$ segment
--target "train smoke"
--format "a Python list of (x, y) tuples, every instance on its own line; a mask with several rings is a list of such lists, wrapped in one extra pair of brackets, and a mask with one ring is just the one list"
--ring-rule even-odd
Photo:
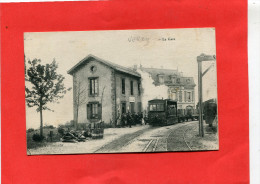
[(141, 74), (142, 82), (141, 80), (142, 86), (142, 104), (144, 112), (146, 110), (147, 110), (148, 105), (148, 101), (154, 99), (167, 99), (168, 97), (168, 87), (163, 84), (164, 85), (156, 86), (154, 85), (154, 81), (150, 75), (150, 74), (146, 72), (141, 70), (142, 69), (137, 69), (137, 72)]

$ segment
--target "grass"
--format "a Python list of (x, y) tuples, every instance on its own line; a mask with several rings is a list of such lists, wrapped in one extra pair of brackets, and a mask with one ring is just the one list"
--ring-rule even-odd
[[(52, 128), (54, 129), (48, 128), (44, 128), (43, 130), (43, 134), (45, 138), (43, 141), (39, 142), (33, 141), (32, 136), (36, 133), (40, 134), (40, 130), (39, 129), (32, 131), (28, 132), (28, 131), (26, 132), (27, 142), (27, 149), (33, 149), (35, 148), (47, 146), (47, 145), (52, 143), (53, 142), (56, 142), (60, 141), (61, 136), (59, 135), (58, 130), (57, 128)], [(49, 134), (50, 136), (50, 131), (53, 131), (53, 136), (52, 141), (51, 140)]]

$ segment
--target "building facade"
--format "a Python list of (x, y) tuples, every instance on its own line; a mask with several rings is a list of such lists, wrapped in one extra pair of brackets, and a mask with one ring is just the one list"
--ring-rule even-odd
[(195, 109), (195, 94), (194, 89), (196, 85), (195, 85), (193, 77), (184, 77), (182, 73), (177, 70), (166, 69), (150, 68), (145, 68), (141, 66), (140, 69), (145, 72), (149, 73), (154, 82), (153, 82), (155, 86), (162, 85), (166, 85), (168, 88), (168, 98), (174, 100), (178, 101), (178, 109), (188, 109), (186, 108), (192, 109), (190, 108)]
[(132, 69), (120, 66), (92, 55), (89, 55), (69, 70), (68, 73), (73, 76), (73, 101), (74, 121), (80, 123), (89, 123), (103, 121), (106, 123), (115, 123), (116, 119), (123, 113), (130, 112), (134, 113), (142, 111), (141, 96), (141, 75)]

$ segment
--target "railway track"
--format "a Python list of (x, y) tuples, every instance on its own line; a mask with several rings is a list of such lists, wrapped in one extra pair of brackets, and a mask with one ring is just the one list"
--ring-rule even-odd
[(146, 140), (148, 141), (146, 145), (142, 151), (145, 152), (154, 152), (159, 151), (157, 152), (168, 151), (192, 151), (192, 148), (190, 144), (188, 143), (186, 135), (189, 130), (196, 128), (197, 127), (191, 126), (194, 124), (188, 124), (183, 126), (182, 126), (175, 129), (169, 132), (166, 136), (162, 136), (158, 138), (154, 139)]
[(192, 129), (195, 127), (191, 127), (192, 125), (193, 124), (188, 124), (175, 129), (174, 131), (170, 132), (167, 138), (167, 151), (192, 151), (192, 148), (189, 144), (186, 139), (186, 135), (187, 131)]
[(143, 152), (155, 152), (159, 141), (159, 138), (155, 139), (151, 139), (148, 143), (143, 150)]

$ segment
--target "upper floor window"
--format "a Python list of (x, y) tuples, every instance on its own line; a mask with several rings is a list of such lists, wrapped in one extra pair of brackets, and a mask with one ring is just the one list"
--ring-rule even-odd
[(96, 72), (97, 68), (97, 67), (93, 65), (93, 66), (90, 67), (90, 71), (93, 73)]
[(159, 83), (162, 83), (160, 84), (164, 83), (164, 76), (162, 75), (157, 76), (159, 77)]
[(180, 83), (180, 78), (177, 78), (177, 83)]
[(122, 82), (122, 94), (125, 94), (125, 79), (123, 77)]
[(179, 102), (182, 102), (182, 91), (179, 91)]
[(89, 94), (92, 95), (96, 95), (94, 96), (98, 95), (98, 88), (99, 90), (98, 85), (98, 78), (89, 78)]
[(141, 95), (141, 84), (142, 83), (138, 82), (138, 95)]
[(133, 81), (130, 81), (130, 93), (132, 96), (134, 92), (132, 91), (134, 91), (133, 86)]
[(172, 76), (171, 79), (172, 83), (175, 84), (176, 82), (176, 78)]
[(187, 101), (189, 102), (193, 101), (192, 100), (191, 92), (187, 92)]

